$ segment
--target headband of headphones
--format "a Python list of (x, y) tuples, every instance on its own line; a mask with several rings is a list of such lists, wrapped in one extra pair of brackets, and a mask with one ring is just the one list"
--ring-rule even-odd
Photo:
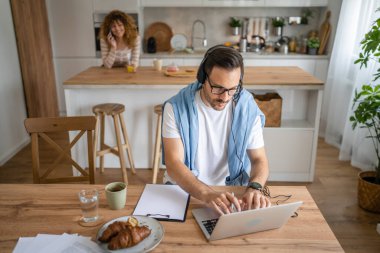
[[(232, 48), (222, 45), (217, 45), (207, 50), (201, 63), (198, 69), (197, 76), (197, 80), (201, 83), (203, 84), (206, 81), (207, 75), (205, 67), (207, 61), (212, 54), (217, 53), (217, 51), (221, 49), (230, 54), (240, 58), (241, 57), (242, 57), (239, 52)], [(241, 74), (239, 82), (242, 86), (242, 82), (244, 74), (244, 68), (242, 64), (241, 66)]]
[[(228, 53), (239, 58), (243, 58), (242, 57), (239, 52), (232, 48), (224, 46), (225, 45), (217, 45), (207, 50), (201, 63), (198, 69), (197, 76), (197, 81), (203, 84), (206, 82), (207, 74), (205, 67), (207, 61), (212, 54), (217, 53), (218, 50), (223, 50), (225, 51), (221, 53)], [(243, 63), (240, 67), (241, 69), (241, 73), (238, 86), (237, 91), (234, 96), (234, 100), (238, 100), (242, 87), (243, 83), (244, 69)]]

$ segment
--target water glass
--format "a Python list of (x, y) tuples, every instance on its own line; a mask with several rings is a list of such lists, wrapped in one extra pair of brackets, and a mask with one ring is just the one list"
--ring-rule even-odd
[(98, 211), (99, 195), (98, 190), (94, 189), (89, 189), (91, 190), (81, 190), (78, 194), (80, 202), (80, 204), (82, 212), (82, 220), (85, 222), (93, 222), (97, 220), (99, 216), (98, 215)]

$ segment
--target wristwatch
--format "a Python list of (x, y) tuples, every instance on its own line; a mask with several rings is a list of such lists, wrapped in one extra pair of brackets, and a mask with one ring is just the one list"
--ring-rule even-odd
[(261, 191), (263, 187), (262, 186), (260, 183), (256, 182), (249, 182), (247, 186), (247, 188), (250, 188), (255, 189)]

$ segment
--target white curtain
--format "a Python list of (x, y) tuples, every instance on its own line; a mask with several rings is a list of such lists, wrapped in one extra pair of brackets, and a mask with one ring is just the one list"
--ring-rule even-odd
[(353, 96), (355, 89), (359, 89), (364, 84), (372, 83), (373, 75), (380, 66), (380, 63), (372, 62), (365, 68), (359, 69), (360, 64), (354, 64), (361, 50), (360, 45), (360, 41), (364, 38), (364, 34), (368, 32), (374, 20), (379, 17), (380, 13), (375, 11), (380, 7), (380, 0), (343, 0), (336, 33), (325, 89), (324, 105), (327, 115), (325, 134), (325, 141), (330, 144), (340, 148), (340, 154), (339, 159), (344, 160), (351, 160), (352, 165), (363, 170), (369, 170), (374, 169), (377, 159), (372, 141), (363, 137), (368, 136), (368, 130), (356, 128), (353, 132), (349, 118), (352, 114), (352, 106)]

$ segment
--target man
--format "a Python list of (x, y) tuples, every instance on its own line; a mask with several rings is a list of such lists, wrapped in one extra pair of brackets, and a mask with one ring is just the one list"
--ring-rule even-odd
[[(197, 73), (197, 81), (182, 90), (164, 104), (162, 131), (164, 159), (167, 170), (164, 177), (164, 182), (177, 184), (192, 196), (204, 202), (221, 214), (233, 212), (233, 205), (239, 211), (270, 206), (270, 200), (262, 194), (261, 189), (268, 177), (269, 172), (267, 159), (264, 147), (262, 131), (265, 120), (264, 116), (257, 106), (251, 94), (242, 87), (244, 69), (242, 56), (234, 49), (219, 45), (209, 49), (206, 53)], [(231, 192), (219, 192), (212, 189), (209, 185), (249, 185), (240, 201)]]

